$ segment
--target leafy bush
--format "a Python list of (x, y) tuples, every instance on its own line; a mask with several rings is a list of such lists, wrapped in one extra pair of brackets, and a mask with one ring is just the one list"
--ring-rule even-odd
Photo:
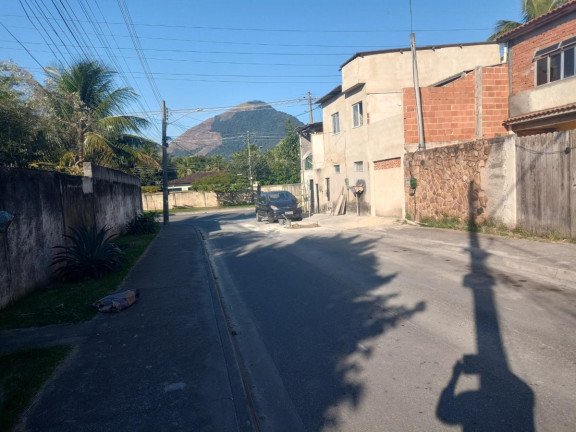
[(104, 227), (98, 230), (95, 225), (89, 227), (70, 228), (72, 234), (63, 236), (71, 241), (72, 246), (56, 246), (55, 249), (62, 249), (55, 256), (51, 265), (53, 266), (62, 265), (55, 270), (55, 275), (58, 279), (70, 281), (98, 278), (108, 273), (118, 270), (122, 267), (124, 255), (120, 248), (110, 241), (117, 236), (108, 234), (111, 229)]
[(142, 193), (154, 193), (162, 191), (160, 186), (143, 186), (141, 187)]
[(159, 224), (156, 219), (157, 213), (145, 213), (137, 216), (131, 221), (126, 225), (125, 230), (126, 234), (130, 235), (149, 234), (155, 233), (159, 228)]

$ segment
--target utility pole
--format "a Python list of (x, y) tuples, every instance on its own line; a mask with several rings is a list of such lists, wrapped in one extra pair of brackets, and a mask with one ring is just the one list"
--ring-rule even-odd
[(311, 98), (311, 94), (309, 90), (308, 94), (308, 98), (309, 112), (309, 117), (310, 123), (311, 125), (314, 121), (313, 120), (312, 103)]
[(413, 77), (416, 99), (418, 128), (419, 142), (418, 150), (426, 150), (425, 143), (422, 109), (421, 99), (421, 95), (419, 83), (417, 62), (416, 47), (415, 36), (412, 32), (410, 36), (411, 40), (411, 47), (413, 66)]
[(165, 101), (162, 101), (162, 151), (163, 185), (163, 221), (164, 225), (167, 225), (169, 221), (168, 200), (168, 184), (167, 161), (167, 147), (168, 147), (166, 134), (167, 122), (167, 117), (166, 110)]
[(250, 131), (247, 131), (247, 136), (248, 156), (248, 160), (249, 176), (250, 188), (252, 204), (254, 201), (253, 180), (252, 171), (251, 154), (251, 150), (250, 145), (251, 147), (250, 138)]

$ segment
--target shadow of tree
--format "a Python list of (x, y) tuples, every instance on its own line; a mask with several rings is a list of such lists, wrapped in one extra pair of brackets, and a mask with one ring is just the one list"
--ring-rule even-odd
[[(465, 356), (454, 365), (452, 377), (441, 394), (437, 407), (437, 417), (445, 423), (462, 425), (464, 432), (479, 431), (521, 431), (534, 432), (534, 394), (530, 387), (515, 375), (509, 368), (505, 349), (501, 335), (494, 293), (495, 280), (486, 266), (486, 260), (489, 254), (482, 250), (476, 230), (475, 214), (473, 202), (477, 192), (475, 184), (471, 182), (468, 193), (470, 214), (469, 248), (471, 267), (470, 272), (464, 277), (463, 286), (472, 290), (478, 354)], [(461, 374), (476, 374), (479, 378), (480, 386), (478, 390), (456, 393), (456, 387)]]
[(225, 215), (203, 217), (198, 217), (192, 222), (207, 232), (212, 245), (226, 265), (235, 285), (254, 318), (260, 335), (281, 377), (285, 387), (306, 429), (313, 431), (339, 427), (342, 423), (342, 409), (355, 410), (362, 404), (365, 394), (365, 384), (362, 374), (374, 351), (378, 338), (425, 309), (425, 302), (403, 305), (401, 293), (392, 291), (389, 284), (399, 275), (379, 262), (375, 256), (376, 240), (340, 234), (329, 237), (306, 237), (270, 243), (270, 238), (281, 237), (273, 232), (242, 231), (231, 233), (221, 229), (221, 225), (229, 220)]

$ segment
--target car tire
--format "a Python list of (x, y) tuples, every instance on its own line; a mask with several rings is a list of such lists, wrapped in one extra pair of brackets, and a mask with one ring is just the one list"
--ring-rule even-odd
[(273, 223), (275, 222), (274, 218), (273, 213), (268, 213), (268, 223)]
[(257, 222), (261, 222), (262, 220), (262, 218), (258, 212), (256, 212), (256, 220)]

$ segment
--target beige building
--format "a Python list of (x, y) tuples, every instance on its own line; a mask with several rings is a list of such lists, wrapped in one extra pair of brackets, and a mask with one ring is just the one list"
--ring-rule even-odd
[[(343, 83), (319, 100), (323, 110), (323, 135), (312, 148), (313, 172), (307, 176), (308, 184), (312, 178), (319, 193), (320, 212), (329, 210), (343, 192), (348, 196), (349, 207), (356, 209), (355, 198), (350, 191), (350, 186), (365, 184), (365, 190), (358, 200), (361, 213), (379, 216), (403, 217), (405, 212), (403, 159), (405, 151), (403, 88), (413, 87), (412, 56), (410, 48), (398, 49), (356, 53), (341, 68)], [(455, 74), (481, 66), (498, 64), (501, 58), (499, 45), (494, 43), (430, 46), (418, 48), (417, 53), (420, 87), (429, 86)]]

